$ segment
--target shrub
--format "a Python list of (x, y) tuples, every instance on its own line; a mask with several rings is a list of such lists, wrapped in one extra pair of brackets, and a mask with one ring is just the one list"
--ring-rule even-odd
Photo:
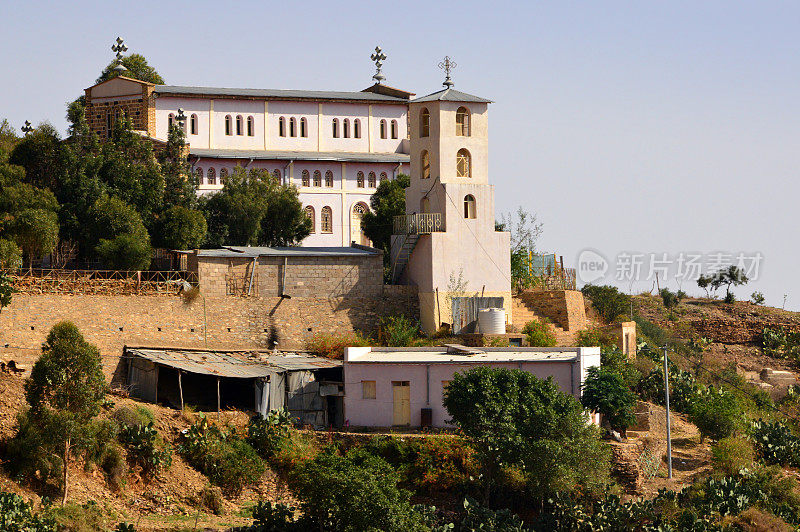
[(757, 454), (765, 463), (796, 467), (800, 467), (800, 438), (793, 433), (789, 427), (782, 423), (759, 420), (753, 423), (751, 430), (752, 437)]
[(7, 461), (4, 465), (13, 476), (18, 479), (37, 480), (45, 484), (52, 479), (58, 479), (62, 473), (63, 461), (61, 457), (51, 452), (51, 447), (46, 444), (48, 440), (46, 432), (43, 427), (32, 421), (29, 411), (25, 410), (17, 414), (17, 422), (15, 434), (6, 444), (6, 455)]
[(330, 334), (318, 333), (306, 342), (306, 349), (316, 355), (331, 359), (339, 360), (343, 358), (345, 347), (354, 347), (367, 346), (371, 345), (371, 341), (357, 333), (341, 334)]
[(753, 443), (747, 439), (736, 437), (728, 437), (718, 440), (712, 447), (712, 463), (715, 470), (726, 476), (730, 476), (738, 474), (744, 468), (749, 468), (753, 466), (755, 458), (755, 453)]
[(15, 242), (0, 237), (0, 270), (16, 270), (22, 266), (22, 252)]
[(784, 358), (796, 360), (800, 359), (800, 332), (789, 331), (782, 327), (776, 328), (765, 327), (762, 334), (762, 345), (765, 354), (772, 357), (779, 358)]
[(615, 336), (608, 331), (597, 328), (584, 330), (579, 332), (577, 344), (580, 347), (590, 347), (599, 346), (607, 349), (615, 347), (617, 344), (617, 340)]
[(756, 305), (763, 305), (765, 301), (765, 297), (763, 293), (759, 291), (756, 291), (752, 293), (751, 297), (751, 301)]
[(540, 320), (534, 320), (527, 323), (522, 330), (523, 334), (526, 334), (529, 345), (533, 347), (552, 347), (556, 345), (556, 339), (548, 324), (551, 323), (545, 317)]
[(271, 410), (264, 419), (258, 414), (250, 418), (247, 429), (247, 441), (263, 458), (268, 459), (274, 455), (282, 440), (289, 439), (293, 421), (293, 419), (287, 410), (282, 409), (280, 410)]
[(147, 408), (137, 404), (135, 407), (125, 406), (121, 406), (116, 409), (113, 414), (114, 420), (120, 425), (139, 426), (143, 426), (149, 423), (154, 423), (155, 419), (152, 412)]
[[(697, 381), (695, 377), (689, 372), (677, 369), (674, 365), (670, 365), (669, 370), (670, 402), (670, 407), (678, 412), (689, 413), (695, 403), (705, 392), (705, 387)], [(663, 405), (665, 401), (663, 370), (657, 366), (637, 384), (638, 392), (641, 398)]]
[(127, 479), (127, 469), (125, 460), (117, 445), (109, 448), (103, 456), (100, 465), (106, 476), (106, 479), (109, 485), (113, 490), (118, 491), (124, 487)]
[(730, 304), (736, 302), (736, 297), (734, 293), (729, 291), (728, 291), (723, 299), (724, 302)]
[(741, 407), (736, 397), (722, 389), (717, 389), (712, 387), (702, 400), (695, 401), (689, 413), (690, 421), (698, 427), (701, 435), (701, 441), (706, 437), (719, 440), (733, 435), (741, 424), (743, 416)]
[(72, 532), (93, 532), (107, 529), (109, 514), (103, 509), (95, 501), (91, 500), (83, 504), (79, 504), (71, 502), (58, 507), (51, 508), (48, 512), (56, 522), (58, 530), (66, 530)]
[(206, 509), (216, 515), (220, 515), (224, 512), (222, 492), (219, 487), (206, 487), (201, 490), (199, 498), (201, 507)]
[(668, 288), (664, 288), (659, 291), (660, 295), (665, 308), (670, 309), (677, 307), (681, 300), (685, 298), (686, 294), (681, 290), (677, 292), (671, 292)]
[(110, 239), (101, 239), (96, 248), (97, 253), (108, 268), (119, 270), (143, 270), (149, 268), (152, 258), (152, 251), (147, 234), (123, 234)]
[(404, 315), (398, 315), (396, 316), (388, 316), (381, 319), (381, 336), (385, 345), (392, 347), (403, 347), (410, 346), (414, 340), (419, 336), (419, 327), (417, 323)]
[(126, 445), (129, 460), (140, 466), (145, 475), (152, 475), (171, 467), (172, 459), (172, 448), (164, 443), (154, 426), (152, 420), (145, 425), (122, 425), (119, 437), (121, 442)]
[(600, 413), (613, 429), (625, 434), (627, 427), (636, 422), (634, 411), (636, 404), (636, 397), (625, 384), (621, 375), (607, 368), (599, 367), (589, 367), (588, 375), (584, 383), (581, 403), (587, 408)]
[(730, 523), (732, 530), (739, 530), (745, 532), (771, 531), (776, 532), (794, 530), (785, 520), (761, 509), (754, 507), (749, 508), (734, 518)]
[(273, 504), (271, 501), (261, 501), (253, 508), (252, 515), (254, 521), (253, 525), (257, 530), (261, 530), (273, 532), (283, 532), (300, 531), (302, 525), (295, 520), (295, 516), (296, 508), (279, 502)]
[(605, 321), (609, 323), (618, 321), (619, 317), (627, 314), (630, 310), (630, 297), (622, 293), (615, 287), (607, 285), (601, 286), (586, 284), (581, 290), (584, 296), (589, 298), (595, 308)]
[(36, 515), (33, 510), (32, 505), (16, 494), (0, 491), (0, 530), (8, 532), (56, 532), (56, 525), (52, 518)]
[[(635, 362), (631, 362), (628, 358), (618, 347), (614, 347), (601, 350), (601, 366), (614, 372), (619, 374), (622, 378), (626, 386), (632, 390), (638, 385), (644, 374), (648, 374), (653, 368), (652, 361), (645, 357), (638, 357)], [(639, 370), (640, 367), (646, 369), (646, 371)]]

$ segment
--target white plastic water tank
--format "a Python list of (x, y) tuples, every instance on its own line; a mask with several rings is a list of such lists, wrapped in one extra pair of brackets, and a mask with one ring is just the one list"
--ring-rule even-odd
[(478, 332), (485, 334), (506, 334), (506, 314), (504, 308), (487, 308), (478, 310)]

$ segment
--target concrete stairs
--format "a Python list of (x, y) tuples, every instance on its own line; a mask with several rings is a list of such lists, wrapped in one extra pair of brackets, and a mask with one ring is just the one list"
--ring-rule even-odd
[(392, 280), (393, 284), (397, 284), (402, 276), (409, 261), (411, 255), (419, 239), (419, 234), (407, 234), (392, 266)]
[[(514, 296), (512, 310), (512, 323), (516, 330), (521, 332), (526, 323), (534, 320), (539, 321), (547, 319), (519, 297)], [(576, 345), (577, 339), (577, 331), (568, 331), (550, 321), (548, 326), (556, 338), (557, 346), (563, 347)]]

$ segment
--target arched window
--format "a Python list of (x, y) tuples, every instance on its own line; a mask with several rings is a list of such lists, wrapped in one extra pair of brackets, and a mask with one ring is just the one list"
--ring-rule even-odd
[(285, 123), (285, 117), (280, 117), (279, 120), (279, 135), (280, 137), (284, 137), (286, 136)]
[(207, 176), (207, 184), (212, 185), (216, 185), (216, 174), (215, 169), (212, 167), (208, 169)]
[(236, 135), (240, 136), (244, 134), (243, 127), (243, 118), (241, 115), (237, 115), (236, 120)]
[(428, 137), (430, 134), (430, 114), (427, 108), (423, 108), (420, 115), (420, 137)]
[(430, 159), (428, 150), (423, 150), (421, 154), (421, 179), (430, 179)]
[(349, 138), (350, 136), (350, 120), (348, 119), (344, 119), (343, 124), (343, 137), (345, 138)]
[(468, 150), (461, 148), (457, 153), (457, 177), (471, 177), (471, 156)]
[(253, 116), (248, 116), (247, 121), (247, 135), (251, 137), (255, 135), (255, 121)]
[(360, 172), (357, 172), (357, 187), (360, 188), (364, 188), (365, 184), (364, 178), (364, 174), (362, 171), (358, 171)]
[[(168, 116), (168, 132), (173, 127), (175, 119), (175, 115), (174, 113), (170, 113)], [(111, 116), (110, 114), (109, 117)]]
[(464, 218), (468, 219), (472, 219), (476, 218), (476, 205), (474, 196), (470, 195), (466, 195), (464, 198)]
[(386, 139), (387, 137), (387, 124), (385, 119), (380, 120), (380, 138), (382, 139)]
[(195, 169), (195, 174), (197, 179), (197, 183), (199, 184), (203, 184), (203, 169), (199, 167)]
[(278, 184), (281, 184), (281, 172), (279, 169), (275, 169), (273, 172), (273, 177)]
[(354, 138), (361, 138), (361, 124), (360, 119), (355, 119), (354, 122)]
[(385, 172), (383, 172), (380, 174), (379, 183), (383, 183), (384, 181), (388, 179), (387, 173)]
[(198, 133), (198, 118), (196, 114), (192, 114), (190, 118), (190, 131), (192, 135), (197, 135)]
[(303, 170), (301, 176), (302, 174), (302, 187), (306, 187), (310, 186), (310, 175), (308, 170)]
[(321, 211), (321, 233), (332, 233), (332, 209), (328, 206), (324, 206)]
[(376, 176), (375, 172), (369, 172), (368, 177), (368, 185), (371, 189), (376, 187)]
[(322, 185), (322, 178), (321, 173), (319, 170), (315, 170), (313, 176), (313, 185), (316, 187), (321, 187)]
[(333, 173), (331, 170), (327, 170), (325, 176), (325, 186), (328, 187), (333, 187), (333, 182), (334, 180)]
[(290, 137), (296, 137), (296, 119), (292, 116), (289, 121), (289, 133)]
[(339, 136), (339, 120), (335, 117), (332, 122), (332, 134), (333, 138), (338, 138)]
[(301, 118), (300, 123), (300, 136), (302, 137), (306, 137), (308, 136), (307, 127), (307, 119), (305, 118)]
[(232, 119), (231, 115), (226, 115), (225, 120), (225, 135), (229, 136), (232, 135)]
[(228, 174), (228, 169), (223, 167), (220, 171), (220, 179), (219, 181), (220, 185), (224, 185), (227, 180)]
[(391, 123), (391, 138), (393, 139), (397, 139), (398, 137), (398, 124), (397, 120), (392, 120)]
[(456, 136), (470, 136), (470, 114), (467, 108), (462, 106), (458, 108), (456, 115)]
[(310, 232), (313, 233), (317, 232), (316, 231), (315, 224), (315, 214), (313, 206), (308, 205), (304, 209), (305, 213), (307, 217), (311, 220), (311, 228)]

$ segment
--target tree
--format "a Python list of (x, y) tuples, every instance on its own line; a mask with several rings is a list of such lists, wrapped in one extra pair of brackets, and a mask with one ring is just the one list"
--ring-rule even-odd
[(47, 427), (46, 434), (60, 447), (63, 464), (63, 503), (67, 500), (69, 488), (69, 477), (68, 473), (73, 441), (80, 438), (85, 432), (92, 419), (100, 412), (106, 389), (106, 383), (103, 375), (100, 354), (97, 348), (85, 340), (76, 326), (70, 322), (57, 323), (50, 331), (42, 347), (42, 355), (33, 366), (31, 374), (24, 384), (26, 401), (30, 404), (30, 416), (41, 426)]
[(522, 288), (530, 287), (534, 280), (528, 266), (529, 254), (536, 252), (536, 244), (543, 231), (543, 224), (539, 222), (536, 214), (519, 207), (516, 212), (501, 215), (501, 220), (495, 224), (496, 231), (509, 231), (510, 237), (511, 273), (513, 287)]
[(182, 128), (178, 126), (177, 122), (169, 128), (167, 146), (161, 153), (159, 158), (164, 178), (164, 205), (166, 209), (175, 206), (191, 207), (197, 204), (197, 178), (190, 173), (186, 157), (186, 152), (185, 134)]
[(15, 291), (13, 287), (11, 279), (8, 276), (4, 271), (0, 270), (0, 312), (2, 312), (2, 309), (11, 304), (12, 296)]
[(390, 268), (391, 237), (393, 233), (393, 223), (394, 217), (406, 214), (405, 190), (410, 184), (410, 177), (404, 174), (399, 174), (395, 180), (385, 180), (380, 183), (370, 200), (371, 210), (363, 215), (362, 222), (362, 228), (365, 234), (371, 241), (373, 246), (384, 251), (384, 268)]
[(600, 286), (589, 284), (582, 286), (581, 291), (584, 296), (589, 298), (593, 306), (607, 323), (617, 322), (620, 317), (628, 313), (630, 308), (630, 296), (620, 292), (616, 287), (608, 285)]
[(601, 414), (613, 430), (616, 430), (625, 435), (628, 426), (632, 425), (636, 420), (634, 409), (636, 405), (636, 396), (626, 385), (623, 378), (619, 373), (604, 367), (590, 367), (585, 381), (583, 385), (583, 394), (581, 401), (584, 407)]
[(26, 209), (19, 213), (15, 218), (11, 228), (11, 233), (15, 241), (27, 256), (29, 266), (32, 270), (34, 258), (52, 252), (58, 244), (59, 227), (57, 215), (51, 211), (40, 209)]
[(523, 470), (532, 492), (544, 498), (558, 491), (572, 491), (581, 485), (586, 491), (598, 490), (608, 478), (609, 462), (608, 449), (600, 442), (598, 428), (589, 424), (584, 409), (573, 397), (562, 392), (550, 377), (544, 381), (525, 371), (485, 367), (478, 367), (463, 373), (456, 373), (446, 389), (444, 404), (452, 420), (472, 443), (478, 454), (483, 468), (485, 502), (489, 503), (491, 487), (496, 478), (501, 465), (517, 465)]
[(149, 235), (140, 216), (134, 209), (119, 198), (103, 195), (94, 205), (91, 212), (93, 224), (91, 241), (94, 245), (94, 249), (101, 257), (106, 265), (112, 269), (129, 270), (142, 270), (148, 268), (152, 257)]
[(148, 269), (152, 260), (153, 251), (150, 245), (148, 235), (144, 234), (122, 234), (110, 239), (101, 239), (96, 249), (104, 264), (111, 269), (129, 271), (136, 271)]
[(701, 435), (701, 442), (706, 437), (710, 437), (716, 441), (733, 435), (742, 423), (743, 411), (736, 396), (724, 390), (711, 387), (707, 396), (696, 401), (692, 404), (689, 414), (690, 421), (698, 427)]
[(675, 292), (670, 291), (668, 288), (662, 288), (659, 293), (662, 298), (663, 303), (665, 307), (669, 310), (675, 308), (686, 295), (682, 290)]
[(0, 123), (0, 164), (4, 163), (19, 140), (19, 138), (15, 130), (8, 121), (7, 119), (3, 119)]
[(117, 60), (113, 61), (105, 67), (96, 81), (97, 84), (120, 75), (154, 84), (161, 85), (165, 83), (163, 79), (154, 68), (148, 64), (146, 58), (139, 54), (134, 54), (123, 57), (121, 61), (126, 70), (121, 73), (114, 68), (117, 66)]
[(171, 249), (177, 249), (182, 250), (199, 248), (205, 240), (207, 232), (207, 224), (202, 212), (180, 206), (174, 206), (162, 213), (159, 220), (158, 241), (159, 245)]
[(25, 182), (40, 188), (48, 188), (54, 191), (58, 186), (58, 178), (64, 171), (63, 158), (64, 147), (58, 132), (50, 123), (42, 123), (29, 134), (25, 136), (16, 144), (9, 157), (9, 164), (22, 166), (25, 170)]
[(22, 265), (22, 252), (15, 242), (0, 237), (0, 271), (11, 271), (19, 269)]
[(727, 269), (722, 269), (712, 274), (706, 275), (701, 275), (698, 279), (697, 283), (699, 287), (704, 289), (708, 295), (709, 287), (714, 293), (722, 286), (726, 286), (726, 292), (725, 301), (731, 303), (735, 300), (735, 296), (731, 291), (731, 287), (743, 285), (749, 282), (749, 279), (741, 268), (731, 264)]

